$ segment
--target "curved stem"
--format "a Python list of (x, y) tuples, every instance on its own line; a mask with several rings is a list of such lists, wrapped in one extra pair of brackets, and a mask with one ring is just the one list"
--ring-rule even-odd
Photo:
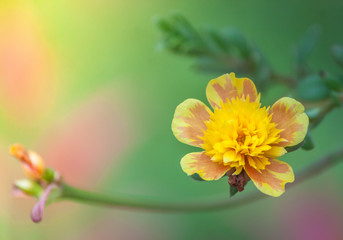
[[(259, 192), (254, 193), (240, 198), (220, 200), (221, 201), (178, 203), (163, 203), (146, 199), (142, 199), (141, 197), (128, 197), (108, 196), (103, 194), (95, 193), (83, 190), (70, 186), (65, 183), (62, 183), (62, 198), (74, 201), (78, 201), (89, 204), (96, 204), (111, 207), (122, 207), (146, 210), (151, 211), (176, 212), (188, 212), (211, 211), (223, 209), (227, 209), (242, 206), (247, 204), (267, 197), (267, 196)], [(295, 182), (288, 186), (288, 188), (303, 182), (323, 172), (338, 163), (343, 159), (343, 147), (337, 151), (326, 156), (318, 160), (296, 175), (297, 178)]]
[[(327, 100), (317, 103), (304, 103), (305, 107), (308, 108), (314, 108), (319, 107), (320, 109), (318, 115), (314, 118), (310, 119), (310, 128), (313, 129), (322, 121), (327, 114), (331, 112), (334, 108), (338, 106), (339, 104), (332, 99), (325, 99)], [(343, 102), (343, 92), (340, 92), (338, 95), (338, 99), (337, 99), (341, 105)]]
[(78, 201), (89, 204), (97, 204), (112, 207), (119, 207), (139, 209), (151, 211), (164, 212), (191, 212), (208, 211), (219, 210), (225, 208), (230, 208), (239, 206), (254, 201), (259, 198), (263, 198), (265, 196), (261, 194), (255, 194), (242, 198), (238, 201), (238, 199), (228, 201), (228, 200), (205, 202), (195, 203), (197, 202), (181, 203), (164, 203), (146, 199), (144, 199), (141, 197), (134, 196), (128, 197), (108, 196), (103, 194), (95, 193), (83, 190), (64, 184), (63, 184), (62, 188), (63, 193), (62, 197), (68, 199), (75, 201)]
[(336, 102), (335, 104), (331, 99), (326, 105), (321, 108), (319, 114), (315, 117), (317, 118), (311, 119), (310, 124), (311, 122), (311, 129), (315, 128), (324, 118), (327, 114), (331, 112), (336, 106)]

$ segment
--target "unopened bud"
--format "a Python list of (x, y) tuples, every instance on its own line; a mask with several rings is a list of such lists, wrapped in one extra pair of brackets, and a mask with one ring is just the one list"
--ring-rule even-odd
[(54, 181), (58, 174), (52, 169), (50, 168), (46, 168), (43, 173), (42, 179), (43, 178), (46, 182), (50, 183)]
[(33, 196), (37, 198), (39, 198), (43, 191), (43, 188), (36, 182), (32, 180), (26, 179), (21, 179), (23, 180), (19, 180), (15, 181), (14, 186), (14, 187), (16, 190), (20, 190), (22, 192), (26, 195)]
[(45, 165), (43, 159), (36, 153), (32, 151), (27, 151), (22, 145), (18, 144), (14, 144), (10, 149), (10, 154), (14, 156), (21, 161), (24, 172), (29, 178), (36, 179), (41, 179), (43, 178), (43, 174), (45, 170)]

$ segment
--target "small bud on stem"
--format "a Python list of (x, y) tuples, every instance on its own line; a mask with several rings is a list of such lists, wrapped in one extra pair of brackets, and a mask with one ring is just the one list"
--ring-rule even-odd
[(22, 145), (18, 144), (15, 144), (11, 146), (10, 150), (10, 154), (14, 156), (19, 160), (21, 161), (24, 172), (29, 178), (38, 180), (42, 179), (44, 171), (45, 171), (45, 165), (43, 159), (36, 153), (32, 151), (26, 151), (26, 150)]

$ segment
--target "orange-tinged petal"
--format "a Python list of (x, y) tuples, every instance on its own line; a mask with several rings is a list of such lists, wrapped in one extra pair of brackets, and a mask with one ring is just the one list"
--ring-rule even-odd
[(276, 159), (269, 159), (271, 165), (267, 165), (265, 169), (259, 172), (248, 164), (245, 165), (245, 170), (248, 175), (254, 183), (257, 188), (262, 192), (268, 195), (276, 197), (281, 195), (285, 190), (285, 184), (290, 183), (294, 181), (294, 174), (292, 168), (286, 163)]
[(215, 162), (211, 161), (210, 157), (205, 154), (205, 152), (193, 152), (195, 153), (190, 153), (184, 156), (181, 160), (181, 166), (184, 172), (190, 175), (197, 173), (203, 179), (207, 181), (220, 179), (230, 168), (231, 167)]
[(25, 174), (29, 177), (35, 179), (40, 179), (44, 176), (43, 175), (45, 169), (45, 165), (43, 160), (40, 155), (32, 151), (28, 151), (28, 155), (30, 160), (30, 164), (25, 164), (27, 163), (22, 164), (22, 167)]
[(24, 172), (28, 177), (33, 179), (37, 179), (37, 180), (42, 178), (44, 170), (45, 170), (45, 165), (43, 159), (36, 153), (32, 151), (28, 151), (20, 144), (13, 144), (10, 149), (10, 154), (14, 156), (19, 160), (21, 161)]
[(179, 141), (193, 146), (200, 147), (203, 143), (202, 139), (204, 132), (207, 128), (205, 122), (209, 120), (210, 118), (211, 111), (205, 104), (198, 100), (194, 99), (187, 99), (178, 106), (175, 111), (174, 118), (172, 122), (172, 130), (175, 136)]
[(246, 78), (236, 78), (234, 72), (229, 74), (225, 74), (215, 79), (212, 79), (207, 86), (206, 91), (206, 95), (209, 102), (213, 108), (220, 108), (221, 102), (226, 103), (228, 99), (239, 97), (239, 98), (243, 97), (247, 97), (249, 94), (250, 101), (254, 101), (258, 99), (258, 95), (254, 83), (250, 79)]
[(304, 110), (304, 106), (299, 102), (294, 99), (287, 97), (285, 97), (280, 99), (274, 104), (270, 110), (270, 112), (272, 115), (272, 121), (276, 123), (276, 128), (284, 130), (280, 133), (280, 137), (288, 141), (283, 141), (278, 145), (285, 146), (293, 146), (298, 144), (303, 140), (306, 135), (308, 129), (309, 119)]

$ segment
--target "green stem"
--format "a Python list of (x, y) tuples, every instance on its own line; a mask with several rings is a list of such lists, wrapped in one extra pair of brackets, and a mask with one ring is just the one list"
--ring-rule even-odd
[(103, 194), (95, 193), (79, 189), (68, 185), (64, 183), (62, 186), (63, 193), (62, 198), (89, 204), (96, 204), (111, 207), (119, 207), (139, 209), (151, 211), (166, 212), (191, 212), (208, 211), (219, 210), (225, 208), (231, 208), (239, 206), (257, 200), (257, 198), (262, 198), (265, 196), (261, 194), (255, 194), (240, 200), (237, 199), (233, 200), (226, 200), (196, 203), (196, 202), (183, 203), (159, 202), (152, 200), (145, 199), (141, 197), (134, 196), (128, 197), (109, 196)]
[[(322, 102), (322, 106), (320, 106), (320, 110), (318, 114), (315, 118), (311, 119), (310, 120), (310, 128), (313, 129), (324, 119), (324, 117), (334, 109), (337, 107), (337, 101), (336, 103), (333, 99), (329, 99), (323, 103)], [(343, 92), (340, 92), (338, 96), (338, 99), (341, 104), (343, 104)]]
[(279, 74), (275, 72), (272, 72), (271, 74), (271, 78), (274, 82), (278, 82), (283, 84), (291, 88), (295, 88), (297, 84), (296, 80), (294, 78), (287, 76)]
[[(178, 203), (167, 203), (150, 200), (134, 196), (128, 197), (110, 196), (83, 190), (70, 186), (65, 183), (62, 183), (62, 198), (89, 204), (96, 204), (111, 207), (121, 207), (146, 210), (149, 211), (176, 212), (191, 212), (210, 211), (234, 208), (268, 197), (258, 192), (253, 193), (240, 198), (219, 200), (221, 201)], [(343, 146), (341, 149), (318, 160), (296, 175), (296, 181), (287, 187), (294, 186), (318, 175), (339, 162), (343, 159)]]
[(316, 118), (312, 119), (311, 118), (310, 125), (311, 129), (313, 129), (323, 120), (325, 116), (333, 110), (336, 106), (336, 105), (333, 101), (329, 101), (324, 107), (322, 107), (317, 117), (316, 115)]

